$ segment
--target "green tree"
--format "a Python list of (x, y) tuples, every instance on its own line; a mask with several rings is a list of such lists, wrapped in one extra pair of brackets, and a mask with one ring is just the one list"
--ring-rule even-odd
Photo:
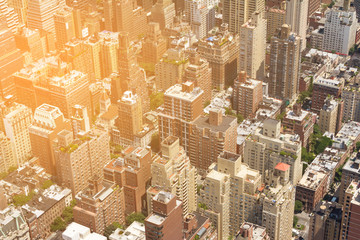
[(28, 202), (34, 197), (35, 193), (36, 192), (32, 191), (27, 195), (23, 194), (20, 194), (13, 196), (13, 202), (15, 206), (20, 206), (24, 205)]
[(159, 133), (154, 133), (156, 134), (153, 134), (151, 139), (150, 146), (152, 151), (156, 153), (158, 153), (160, 150), (160, 140)]
[(299, 219), (297, 218), (299, 217), (295, 216), (293, 218), (293, 227), (296, 227), (297, 224)]
[(301, 201), (297, 200), (295, 202), (294, 212), (296, 213), (300, 213), (302, 211), (303, 207), (303, 203)]
[(121, 224), (117, 222), (113, 222), (113, 223), (105, 228), (104, 232), (104, 236), (108, 238), (109, 240), (109, 237), (117, 228), (124, 229), (124, 228)]
[(143, 214), (139, 212), (140, 213), (133, 213), (127, 216), (126, 218), (126, 222), (127, 226), (131, 225), (134, 221), (141, 222), (139, 223), (144, 223), (145, 217)]
[(244, 118), (239, 112), (236, 116), (237, 118), (237, 122), (239, 123), (243, 122)]
[(155, 92), (150, 95), (150, 106), (151, 110), (155, 110), (164, 103), (164, 93), (162, 92), (156, 92), (155, 94)]
[(356, 151), (359, 151), (360, 149), (360, 142), (356, 142)]
[(50, 180), (45, 180), (42, 185), (41, 187), (42, 189), (46, 189), (53, 185), (54, 183)]
[(59, 231), (63, 231), (65, 230), (67, 225), (66, 224), (62, 218), (61, 217), (57, 217), (54, 221), (50, 226), (50, 230), (53, 232)]
[(206, 108), (209, 104), (210, 106), (211, 101), (210, 103), (210, 100), (208, 100), (204, 102), (203, 107)]
[(343, 166), (345, 165), (341, 165), (340, 167), (336, 169), (334, 180), (334, 182), (341, 182), (342, 172)]

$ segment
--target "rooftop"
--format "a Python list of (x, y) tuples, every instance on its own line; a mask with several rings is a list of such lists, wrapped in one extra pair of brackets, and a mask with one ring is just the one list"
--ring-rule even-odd
[(170, 97), (176, 98), (185, 101), (191, 101), (191, 102), (198, 98), (203, 94), (203, 89), (202, 91), (199, 87), (195, 87), (192, 92), (187, 92), (183, 91), (182, 86), (183, 85), (177, 84), (171, 87), (166, 90), (164, 95)]
[(209, 121), (209, 117), (207, 116), (200, 116), (192, 123), (195, 125), (199, 128), (207, 128), (214, 132), (221, 132), (225, 133), (234, 123), (235, 122), (237, 123), (236, 117), (230, 116), (223, 116), (222, 121), (220, 125), (211, 125)]
[(119, 229), (119, 228), (114, 231), (109, 237), (110, 240), (144, 240), (145, 238), (145, 225), (142, 223), (135, 221), (125, 230)]

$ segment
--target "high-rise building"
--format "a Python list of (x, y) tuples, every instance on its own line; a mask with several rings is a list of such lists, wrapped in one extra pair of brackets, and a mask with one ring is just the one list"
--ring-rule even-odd
[(189, 0), (185, 0), (185, 16), (190, 25), (192, 30), (198, 39), (200, 39), (206, 37), (208, 33), (215, 25), (215, 6), (209, 5), (209, 1)]
[(339, 189), (339, 203), (344, 205), (345, 201), (345, 197), (346, 191), (351, 183), (353, 181), (358, 182), (360, 179), (360, 161), (357, 157), (353, 158), (353, 157), (350, 159), (344, 164), (343, 169), (343, 174), (341, 179), (341, 183)]
[(345, 239), (354, 240), (360, 238), (360, 233), (359, 228), (357, 224), (360, 219), (359, 214), (360, 216), (360, 206), (359, 183), (357, 180), (351, 182), (345, 191), (344, 198), (344, 204), (341, 223), (340, 237), (338, 238), (341, 240), (347, 240)]
[(27, 28), (28, 27), (32, 29), (38, 29), (43, 30), (47, 32), (55, 33), (55, 26), (54, 15), (58, 10), (64, 6), (65, 6), (65, 0), (29, 0), (28, 3)]
[(320, 0), (309, 0), (308, 7), (308, 19), (320, 8), (321, 4), (324, 1)]
[(21, 69), (24, 61), (23, 56), (20, 51), (17, 47), (15, 41), (14, 36), (10, 29), (7, 27), (6, 18), (0, 14), (0, 74), (0, 97), (4, 98), (9, 95), (16, 96), (15, 86), (11, 75)]
[(15, 102), (11, 99), (6, 99), (4, 102), (0, 103), (0, 119), (1, 117), (0, 131), (4, 132), (14, 146), (15, 148), (16, 159), (17, 159), (16, 165), (19, 166), (28, 160), (32, 155), (31, 143), (30, 138), (29, 131), (29, 127), (32, 121), (32, 113), (31, 109), (24, 105)]
[(211, 221), (214, 225), (217, 230), (218, 235), (217, 238), (220, 239), (226, 239), (230, 236), (229, 229), (230, 211), (229, 213), (230, 201), (230, 185), (231, 183), (229, 175), (212, 169), (207, 175), (203, 183), (203, 187), (200, 190), (199, 206), (204, 206), (204, 213)]
[(344, 102), (341, 100), (337, 100), (330, 97), (331, 98), (327, 98), (323, 107), (320, 111), (319, 122), (320, 131), (323, 133), (328, 132), (335, 134), (341, 129), (342, 123), (344, 106)]
[(276, 35), (271, 38), (270, 61), (270, 70), (268, 82), (269, 84), (269, 95), (276, 98), (283, 99), (292, 100), (296, 98), (298, 91), (299, 80), (300, 74), (300, 63), (301, 38), (294, 33), (290, 32), (290, 26), (284, 24), (278, 31)]
[(284, 132), (288, 132), (290, 133), (299, 135), (303, 147), (307, 147), (308, 144), (310, 140), (309, 141), (310, 136), (313, 132), (314, 125), (316, 117), (317, 116), (307, 111), (303, 110), (300, 104), (297, 103), (293, 105), (293, 110), (289, 110), (284, 117), (282, 123), (284, 131)]
[(176, 17), (175, 8), (175, 3), (174, 3), (170, 0), (160, 0), (156, 2), (156, 3), (151, 9), (151, 21), (159, 23), (161, 31), (165, 29), (163, 28), (170, 26), (174, 21), (175, 15)]
[[(358, 87), (356, 86), (346, 86), (341, 93), (341, 98), (344, 102), (343, 120), (344, 122), (351, 121), (355, 121), (359, 122), (360, 120), (360, 92)], [(340, 93), (340, 91), (337, 92)]]
[(266, 42), (266, 33), (267, 21), (268, 20), (264, 19), (263, 12), (256, 11), (252, 15), (250, 19), (243, 24), (240, 28), (240, 53), (239, 62), (240, 64), (239, 71), (244, 71), (248, 74), (250, 78), (261, 80), (264, 80), (265, 74), (265, 64)]
[(88, 113), (87, 108), (81, 105), (76, 104), (76, 105), (73, 106), (71, 110), (71, 124), (74, 138), (78, 136), (78, 134), (85, 134), (89, 132), (90, 132), (91, 128), (90, 123), (90, 119)]
[(280, 133), (281, 124), (279, 121), (272, 119), (268, 119), (264, 121), (262, 128), (258, 128), (245, 142), (244, 157), (244, 163), (248, 164), (253, 169), (259, 170), (261, 174), (265, 177), (265, 172), (273, 169), (279, 163), (284, 163), (290, 165), (290, 182), (294, 185), (300, 180), (302, 175), (301, 152), (301, 143), (299, 135), (285, 134)]
[(226, 0), (224, 1), (223, 2), (223, 22), (228, 24), (229, 26), (229, 31), (236, 33), (240, 32), (241, 25), (248, 21), (251, 17), (252, 14), (257, 11), (260, 12), (264, 12), (265, 10), (265, 0)]
[(89, 185), (76, 195), (77, 205), (73, 208), (74, 222), (75, 222), (90, 228), (92, 232), (95, 232), (100, 234), (104, 234), (105, 228), (115, 222), (124, 223), (124, 216), (123, 211), (124, 207), (123, 190), (113, 182), (109, 181), (103, 180), (97, 175), (93, 175), (89, 180)]
[(211, 69), (208, 61), (200, 56), (200, 54), (194, 49), (190, 49), (188, 50), (189, 56), (189, 63), (185, 69), (185, 73), (183, 78), (185, 83), (186, 82), (193, 82), (196, 88), (197, 87), (198, 87), (204, 91), (203, 97), (203, 101), (204, 103), (211, 100), (212, 90), (212, 80), (211, 75), (212, 77)]
[[(277, 240), (287, 239), (291, 239), (292, 233), (294, 210), (293, 212), (295, 201), (295, 189), (291, 183), (291, 177), (289, 177), (290, 167), (288, 164), (282, 163), (278, 163), (272, 171), (266, 177), (265, 184), (270, 187), (265, 187), (263, 194), (264, 194), (262, 204), (262, 226), (266, 228), (271, 240), (272, 239)], [(301, 176), (301, 170), (299, 170), (300, 174)]]
[(233, 91), (233, 109), (240, 113), (244, 118), (253, 117), (258, 109), (260, 104), (263, 99), (263, 90), (262, 81), (256, 80), (249, 77), (245, 71), (241, 71), (237, 80), (235, 81)]
[[(75, 70), (66, 73), (52, 74), (48, 72), (52, 70), (51, 61), (55, 59), (43, 59), (26, 69), (25, 68), (14, 74), (14, 78), (16, 86), (16, 90), (18, 102), (22, 103), (30, 107), (34, 110), (43, 103), (47, 103), (54, 106), (58, 107), (67, 119), (71, 117), (71, 110), (74, 105), (78, 104), (87, 107), (87, 109), (91, 109), (89, 82), (86, 74)], [(58, 61), (57, 63), (59, 68), (57, 70), (62, 67), (66, 68), (66, 64)], [(42, 80), (44, 77), (47, 81)]]
[(189, 125), (191, 130), (188, 148), (188, 154), (192, 165), (196, 167), (201, 175), (205, 175), (210, 165), (217, 161), (218, 157), (221, 152), (226, 151), (236, 153), (237, 125), (237, 119), (232, 116), (222, 116), (223, 114), (222, 109), (217, 109), (209, 111), (209, 116), (200, 116)]
[(104, 22), (105, 30), (115, 32), (119, 32), (121, 31), (128, 32), (130, 37), (132, 40), (137, 39), (138, 36), (146, 32), (146, 24), (147, 26), (146, 14), (143, 8), (137, 6), (137, 0), (105, 0), (104, 3)]
[(313, 211), (310, 215), (309, 234), (308, 233), (309, 240), (324, 239), (339, 239), (341, 226), (342, 210), (342, 206), (335, 202), (320, 202)]
[(67, 130), (63, 130), (58, 133), (57, 143), (54, 147), (54, 150), (58, 180), (63, 186), (66, 186), (72, 190), (72, 194), (75, 195), (80, 191), (86, 188), (90, 178), (95, 175), (102, 176), (103, 167), (110, 161), (110, 156), (109, 137), (107, 132), (99, 129), (93, 129), (90, 133), (78, 135), (78, 139), (73, 137), (73, 133)]
[(6, 0), (0, 0), (0, 15), (2, 15), (5, 19), (7, 26), (13, 33), (16, 33), (19, 26), (19, 19), (17, 14), (12, 7), (9, 7)]
[(277, 29), (281, 28), (282, 25), (285, 24), (286, 14), (286, 4), (285, 0), (281, 5), (280, 7), (273, 7), (267, 10), (266, 14), (267, 24), (267, 38), (270, 38), (276, 34)]
[(325, 14), (326, 19), (324, 27), (323, 50), (332, 51), (343, 54), (347, 55), (350, 49), (355, 43), (355, 39), (357, 28), (358, 22), (357, 24), (356, 12), (352, 10), (345, 11), (339, 9), (333, 8)]
[(40, 30), (37, 29), (33, 30), (28, 28), (22, 27), (24, 28), (19, 28), (18, 32), (15, 35), (16, 46), (21, 50), (30, 52), (33, 61), (37, 61), (45, 56), (45, 55), (47, 51), (46, 47), (46, 43), (44, 43), (41, 35)]
[(58, 49), (62, 49), (66, 43), (75, 37), (75, 28), (73, 12), (73, 8), (66, 6), (58, 10), (54, 15), (54, 20), (56, 36), (57, 46)]
[(10, 141), (10, 139), (3, 133), (5, 132), (0, 131), (0, 172), (7, 172), (10, 167), (14, 167), (18, 165), (17, 161), (16, 156), (15, 150), (14, 143)]
[[(102, 74), (102, 63), (102, 59), (103, 54), (107, 54), (106, 50), (108, 49), (106, 47), (102, 45), (102, 43), (98, 37), (98, 35), (93, 35), (88, 38), (88, 39), (84, 40), (84, 44), (89, 52), (90, 58), (92, 59), (91, 63), (91, 70), (94, 74), (94, 78), (96, 79), (100, 79), (103, 77), (109, 77), (104, 75), (106, 75), (107, 74)], [(103, 66), (105, 68), (113, 66), (111, 65), (105, 65), (107, 66)], [(109, 70), (111, 71), (105, 71), (106, 73), (115, 71), (113, 70)]]
[(303, 51), (306, 47), (306, 36), (307, 28), (308, 16), (309, 4), (309, 0), (286, 0), (286, 19), (285, 23), (290, 26), (292, 32), (293, 32), (298, 36), (301, 38), (301, 49), (299, 50)]
[(131, 142), (134, 141), (135, 135), (141, 131), (143, 126), (142, 115), (141, 99), (138, 95), (134, 95), (131, 91), (126, 91), (122, 97), (118, 102), (118, 117), (115, 124), (119, 132), (120, 138), (124, 145), (131, 145)]
[(43, 104), (35, 110), (32, 124), (29, 128), (32, 151), (34, 155), (39, 158), (39, 163), (46, 171), (52, 175), (56, 175), (55, 163), (55, 159), (53, 151), (53, 142), (56, 138), (59, 132), (65, 129), (71, 131), (71, 126), (70, 121), (64, 118), (64, 116), (58, 107), (55, 107), (48, 104)]
[(119, 51), (118, 55), (119, 59), (119, 72), (120, 82), (123, 83), (123, 87), (122, 92), (128, 91), (132, 91), (133, 93), (138, 95), (141, 99), (142, 108), (143, 112), (148, 112), (150, 109), (150, 105), (149, 96), (146, 79), (146, 74), (144, 70), (138, 65), (136, 51), (134, 44), (130, 44), (130, 40), (128, 34), (122, 31), (119, 35)]
[(203, 105), (202, 101), (203, 97), (203, 91), (199, 88), (194, 88), (194, 84), (190, 82), (186, 82), (181, 85), (177, 84), (168, 89), (164, 94), (164, 110), (158, 114), (158, 119), (159, 131), (160, 139), (163, 140), (170, 136), (175, 136), (179, 138), (180, 145), (188, 152), (188, 148), (190, 136), (190, 123), (200, 116), (202, 113)]
[(239, 67), (239, 46), (240, 42), (238, 34), (232, 34), (228, 29), (227, 24), (222, 24), (220, 28), (216, 28), (211, 31), (210, 36), (206, 38), (199, 40), (198, 45), (198, 51), (202, 57), (206, 59), (209, 63), (212, 70), (212, 86), (217, 88), (224, 89), (225, 87), (232, 86), (235, 79), (236, 79)]
[(134, 212), (147, 212), (146, 195), (146, 190), (150, 185), (152, 156), (151, 151), (144, 148), (138, 147), (137, 148), (130, 146), (124, 150), (123, 156), (110, 162), (104, 169), (104, 179), (110, 181), (115, 182), (121, 189), (123, 187), (125, 208), (124, 207), (125, 216)]
[(27, 20), (28, 4), (28, 0), (8, 0), (8, 3), (9, 7), (14, 8), (14, 11), (17, 13), (20, 25), (21, 24), (27, 24)]
[(166, 39), (162, 36), (159, 23), (153, 22), (148, 23), (149, 27), (142, 45), (142, 50), (141, 63), (144, 63), (144, 69), (147, 64), (149, 69), (145, 69), (145, 70), (154, 71), (155, 67), (155, 64), (158, 63), (167, 50), (167, 46)]
[(146, 239), (152, 240), (159, 239), (159, 235), (163, 239), (168, 239), (179, 240), (183, 239), (183, 222), (182, 201), (179, 201), (175, 195), (168, 192), (161, 191), (152, 199), (153, 213), (145, 219), (145, 229)]
[(342, 94), (343, 85), (344, 85), (343, 80), (337, 78), (335, 79), (327, 79), (320, 77), (313, 81), (313, 88), (312, 101), (311, 110), (314, 112), (319, 114), (321, 110), (325, 103), (327, 97), (330, 96), (337, 98), (341, 95), (344, 101), (344, 121), (346, 115), (347, 117), (352, 105), (348, 105), (345, 103), (351, 103), (353, 99), (353, 96), (356, 96), (356, 91), (355, 94), (351, 93), (347, 94), (347, 93)]
[[(182, 209), (184, 216), (196, 210), (197, 206), (197, 197), (196, 193), (197, 187), (197, 171), (195, 167), (191, 165), (190, 160), (183, 148), (179, 144), (179, 139), (172, 136), (161, 142), (162, 157), (156, 155), (151, 165), (152, 178), (151, 185), (175, 195), (183, 204)], [(153, 212), (156, 212), (154, 206), (152, 206)]]
[(156, 89), (164, 91), (176, 84), (182, 84), (183, 80), (184, 71), (188, 64), (188, 59), (183, 48), (178, 49), (174, 48), (169, 48), (166, 52), (160, 61), (156, 64), (155, 69), (156, 85)]
[[(101, 57), (99, 61), (101, 69), (101, 74), (102, 78), (109, 77), (112, 73), (116, 73), (119, 72), (119, 55), (118, 57), (119, 44), (118, 39), (119, 41), (119, 33), (117, 32), (112, 32), (104, 31), (100, 33), (99, 34), (100, 39), (97, 39), (96, 35), (95, 33), (95, 37), (91, 37), (91, 41), (93, 41), (95, 45), (98, 41), (100, 45), (100, 51)], [(94, 63), (97, 62), (97, 54), (95, 51), (94, 62)], [(96, 51), (96, 49), (92, 50)], [(93, 52), (90, 53), (93, 54)]]

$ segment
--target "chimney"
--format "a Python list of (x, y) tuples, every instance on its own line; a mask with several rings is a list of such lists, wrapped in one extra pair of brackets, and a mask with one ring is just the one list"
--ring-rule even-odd
[(222, 121), (222, 110), (218, 108), (217, 109), (213, 109), (209, 111), (209, 121), (210, 125), (217, 126), (221, 125)]

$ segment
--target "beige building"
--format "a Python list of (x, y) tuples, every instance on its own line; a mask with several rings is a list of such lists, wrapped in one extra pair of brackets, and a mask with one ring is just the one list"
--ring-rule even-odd
[(169, 27), (174, 21), (175, 15), (176, 17), (175, 7), (175, 3), (170, 0), (160, 0), (156, 2), (156, 3), (151, 9), (151, 21), (159, 23), (160, 27), (162, 31), (165, 27)]
[(17, 160), (16, 158), (14, 145), (10, 140), (4, 133), (5, 132), (0, 131), (0, 172), (5, 173), (3, 172), (7, 172), (10, 167), (17, 166)]
[(240, 31), (241, 25), (246, 22), (250, 19), (252, 14), (257, 11), (262, 12), (266, 11), (265, 10), (265, 0), (232, 0), (228, 1), (224, 1), (223, 4), (223, 22), (228, 24), (229, 26), (229, 30), (232, 32), (239, 33)]
[(14, 146), (17, 161), (15, 166), (19, 166), (28, 160), (32, 156), (31, 141), (30, 142), (29, 126), (31, 125), (32, 117), (32, 113), (31, 109), (24, 105), (13, 102), (11, 99), (6, 99), (4, 102), (0, 103), (0, 117), (1, 121), (0, 126), (0, 131), (5, 132), (6, 136)]
[(290, 165), (290, 182), (295, 185), (300, 180), (302, 176), (301, 151), (301, 143), (299, 135), (285, 134), (280, 134), (281, 122), (273, 119), (268, 119), (264, 121), (262, 128), (258, 128), (253, 134), (246, 139), (244, 151), (244, 163), (246, 163), (253, 169), (259, 170), (263, 176), (263, 181), (265, 177), (265, 172), (274, 169), (278, 163), (285, 163)]
[(110, 156), (109, 137), (107, 132), (99, 129), (94, 129), (86, 134), (78, 134), (79, 138), (74, 138), (72, 132), (64, 130), (58, 133), (57, 145), (54, 147), (55, 151), (56, 166), (58, 173), (57, 175), (60, 183), (65, 186), (71, 189), (74, 196), (75, 195), (88, 186), (88, 180), (94, 175), (102, 176), (103, 167), (110, 161)]
[(289, 25), (291, 29), (292, 32), (296, 33), (301, 39), (301, 51), (303, 51), (306, 47), (306, 40), (307, 28), (308, 18), (309, 0), (286, 0), (286, 18), (285, 23)]
[(263, 201), (262, 212), (262, 226), (266, 228), (271, 240), (272, 239), (275, 240), (292, 239), (292, 231), (294, 211), (295, 197), (295, 189), (289, 180), (289, 174), (290, 166), (284, 163), (278, 163), (275, 167), (266, 177), (265, 184), (270, 187), (265, 187), (265, 188), (262, 194)]
[(256, 113), (260, 105), (263, 100), (263, 86), (262, 81), (256, 80), (248, 77), (246, 72), (242, 71), (239, 75), (238, 79), (235, 81), (233, 91), (233, 109), (240, 113), (244, 118), (253, 117)]
[(58, 10), (54, 15), (55, 28), (57, 44), (58, 49), (59, 49), (63, 48), (65, 43), (66, 43), (75, 37), (75, 27), (73, 13), (73, 9), (70, 7), (66, 6)]
[(115, 122), (115, 126), (116, 126), (119, 133), (120, 138), (117, 142), (121, 145), (130, 145), (133, 140), (135, 139), (135, 135), (139, 133), (143, 128), (142, 113), (141, 99), (138, 95), (134, 95), (131, 91), (126, 91), (122, 97), (118, 102), (118, 117)]
[(9, 7), (12, 7), (17, 14), (18, 15), (19, 23), (24, 24), (28, 23), (27, 22), (27, 16), (28, 0), (9, 0), (8, 3)]
[[(175, 137), (167, 137), (161, 144), (162, 156), (155, 155), (151, 165), (152, 181), (151, 185), (160, 189), (174, 194), (177, 198), (183, 202), (183, 212), (184, 216), (191, 212), (196, 210), (197, 206), (197, 197), (196, 193), (197, 189), (197, 169), (191, 165), (190, 160), (187, 156), (184, 148), (179, 145), (179, 139)], [(152, 206), (147, 208), (151, 210)], [(148, 196), (148, 200), (152, 198)]]
[(322, 133), (328, 132), (336, 134), (340, 129), (342, 124), (341, 125), (342, 120), (343, 102), (339, 101), (332, 98), (328, 98), (328, 100), (327, 98), (323, 107), (320, 111), (319, 126)]
[(185, 69), (188, 64), (188, 60), (185, 54), (184, 49), (180, 48), (179, 49), (171, 48), (166, 51), (166, 52), (160, 60), (160, 62), (155, 65), (156, 89), (164, 91), (176, 84), (181, 84), (182, 82)]
[(267, 10), (266, 14), (267, 16), (267, 38), (269, 39), (276, 34), (276, 31), (279, 27), (280, 29), (282, 25), (285, 24), (286, 14), (286, 6), (285, 1), (281, 4), (280, 8), (276, 6), (273, 7)]
[(226, 239), (230, 236), (236, 235), (244, 222), (249, 222), (259, 224), (266, 228), (271, 239), (281, 240), (284, 239), (291, 239), (293, 212), (295, 197), (295, 190), (289, 182), (289, 174), (290, 166), (284, 163), (277, 164), (274, 169), (266, 173), (265, 181), (262, 181), (259, 171), (251, 169), (247, 164), (242, 163), (240, 155), (233, 154), (228, 152), (224, 152), (219, 156), (217, 165), (213, 164), (209, 169), (210, 171), (204, 181), (204, 186), (200, 190), (199, 207), (218, 229), (218, 239)]
[(269, 95), (276, 98), (283, 99), (292, 100), (296, 98), (298, 91), (299, 80), (300, 74), (300, 65), (301, 56), (300, 58), (301, 46), (301, 38), (296, 35), (297, 34), (291, 32), (290, 26), (284, 24), (271, 39), (270, 54), (270, 71), (268, 80), (269, 88)]
[(212, 169), (207, 175), (204, 181), (203, 187), (200, 191), (199, 208), (202, 208), (204, 213), (211, 221), (217, 230), (218, 235), (217, 238), (220, 239), (226, 239), (230, 236), (229, 229), (229, 222), (230, 218), (229, 214), (230, 196), (230, 185), (231, 183), (229, 175), (224, 173), (219, 172), (214, 169)]
[(264, 80), (265, 74), (265, 64), (266, 42), (266, 33), (267, 21), (264, 17), (264, 13), (257, 11), (252, 14), (250, 19), (243, 24), (240, 29), (240, 53), (239, 62), (240, 64), (239, 71), (244, 71), (252, 78), (260, 80)]

